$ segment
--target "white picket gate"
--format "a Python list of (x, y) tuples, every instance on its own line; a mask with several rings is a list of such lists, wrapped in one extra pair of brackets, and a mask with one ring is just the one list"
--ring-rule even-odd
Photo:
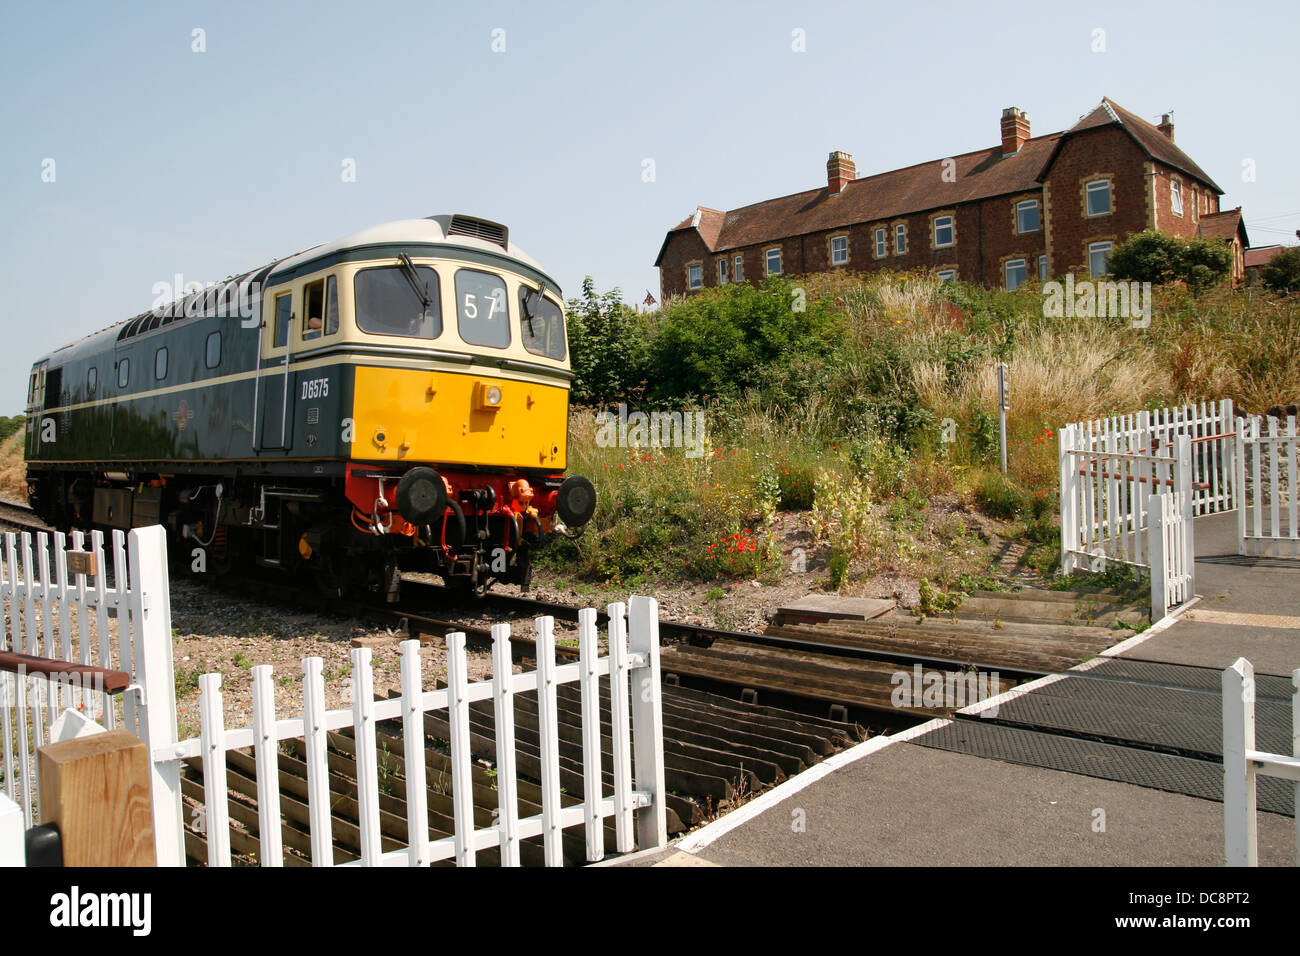
[(1237, 485), (1240, 490), (1240, 505), (1238, 512), (1239, 553), (1243, 555), (1269, 555), (1279, 557), (1300, 557), (1300, 473), (1297, 469), (1300, 437), (1295, 416), (1289, 416), (1284, 425), (1274, 416), (1256, 416), (1248, 419), (1239, 419), (1237, 427)]
[[(275, 714), (272, 667), (254, 666), (253, 726), (225, 728), (220, 673), (200, 677), (201, 734), (178, 742), (164, 530), (155, 526), (112, 535), (112, 585), (103, 566), (94, 574), (70, 573), (63, 534), (37, 536), (6, 534), (1, 590), (9, 619), (9, 634), (0, 633), (0, 649), (125, 671), (132, 684), (121, 698), (0, 672), (0, 726), (3, 732), (5, 793), (22, 809), (26, 827), (39, 820), (34, 758), (62, 707), (69, 706), (109, 726), (122, 726), (143, 739), (152, 757), (151, 781), (156, 855), (159, 865), (185, 865), (181, 767), (186, 758), (202, 757), (205, 799), (200, 821), (211, 865), (231, 864), (227, 752), (254, 748), (261, 864), (282, 865), (279, 760), (279, 741), (302, 737), (306, 748), (312, 864), (333, 865), (327, 736), (349, 726), (354, 734), (361, 856), (355, 865), (423, 865), (453, 857), (459, 865), (473, 865), (477, 852), (499, 846), (503, 865), (519, 865), (519, 841), (542, 836), (546, 864), (561, 864), (561, 833), (568, 827), (585, 826), (588, 861), (605, 857), (604, 821), (612, 816), (618, 853), (667, 843), (657, 602), (648, 596), (609, 606), (608, 655), (599, 657), (595, 609), (583, 609), (579, 616), (579, 661), (557, 665), (552, 618), (537, 619), (536, 671), (513, 674), (509, 625), (493, 627), (493, 680), (469, 684), (464, 633), (448, 634), (448, 687), (434, 690), (422, 687), (418, 640), (401, 645), (401, 697), (375, 700), (370, 648), (352, 649), (351, 709), (326, 710), (322, 659), (303, 660), (303, 716), (284, 720)], [(382, 852), (376, 725), (391, 720), (403, 723), (408, 846)], [(424, 714), (445, 709), (450, 728), (454, 836), (430, 841), (427, 808)], [(498, 818), (492, 827), (475, 829), (469, 705), (491, 700), (495, 711)], [(519, 693), (536, 693), (543, 812), (521, 820), (518, 810), (514, 702)], [(578, 683), (582, 714), (583, 804), (562, 806), (557, 687)], [(602, 687), (607, 688), (612, 742), (612, 793), (602, 790)], [(91, 553), (103, 558), (102, 535), (90, 539)], [(80, 551), (86, 540), (74, 533), (73, 551)]]
[(1261, 774), (1293, 781), (1296, 819), (1296, 863), (1300, 866), (1300, 667), (1292, 672), (1292, 726), (1293, 754), (1288, 756), (1255, 750), (1255, 678), (1253, 666), (1244, 657), (1222, 672), (1222, 714), (1223, 736), (1225, 864), (1229, 866), (1257, 866), (1256, 777)]
[(1153, 622), (1165, 617), (1169, 611), (1191, 600), (1195, 593), (1195, 564), (1193, 518), (1189, 492), (1167, 492), (1151, 496), (1148, 529), (1148, 550), (1151, 587), (1151, 617)]
[(1227, 511), (1237, 507), (1241, 484), (1239, 430), (1234, 426), (1232, 401), (1223, 401), (1150, 411), (1066, 425), (1058, 433), (1060, 457), (1061, 572), (1103, 571), (1112, 563), (1126, 564), (1151, 575), (1153, 621), (1193, 597), (1195, 580), (1193, 516)]
[[(161, 527), (112, 532), (111, 546), (106, 552), (102, 533), (72, 533), (72, 552), (82, 552), (88, 542), (97, 574), (70, 571), (66, 535), (5, 533), (0, 589), (8, 622), (7, 631), (0, 627), (0, 651), (125, 672), (132, 686), (117, 698), (91, 683), (0, 671), (0, 741), (5, 793), (21, 807), (27, 827), (41, 821), (35, 752), (50, 739), (51, 728), (65, 707), (111, 729), (119, 726), (155, 744), (175, 738), (175, 712), (167, 571), (163, 531)], [(179, 809), (171, 811), (170, 793), (179, 798), (179, 775), (156, 767), (152, 778), (155, 834), (160, 846), (182, 846)], [(112, 584), (104, 563), (111, 562)]]
[[(224, 728), (220, 673), (201, 676), (201, 736), (176, 745), (170, 753), (155, 752), (157, 760), (203, 757), (204, 797), (203, 826), (210, 866), (231, 865), (226, 778), (226, 752), (239, 748), (254, 747), (261, 865), (282, 866), (279, 770), (279, 741), (302, 737), (306, 746), (312, 865), (334, 865), (326, 741), (328, 732), (350, 727), (354, 733), (361, 858), (350, 865), (421, 866), (453, 857), (458, 865), (474, 866), (476, 853), (499, 846), (502, 865), (518, 866), (520, 841), (541, 835), (546, 865), (562, 865), (562, 830), (584, 825), (589, 862), (605, 857), (604, 819), (613, 816), (617, 851), (663, 846), (666, 840), (657, 603), (652, 597), (633, 597), (628, 605), (609, 605), (608, 656), (598, 657), (595, 609), (579, 612), (579, 662), (556, 665), (552, 617), (536, 619), (536, 671), (512, 674), (509, 624), (493, 627), (493, 679), (468, 684), (464, 633), (448, 634), (448, 687), (429, 691), (421, 686), (419, 640), (401, 644), (401, 696), (375, 700), (369, 647), (352, 649), (352, 708), (325, 711), (321, 658), (303, 660), (304, 710), (302, 718), (278, 719), (274, 711), (273, 674), (270, 665), (253, 667), (253, 726), (234, 730)], [(401, 720), (405, 755), (408, 845), (400, 849), (381, 852), (376, 724)], [(450, 727), (454, 836), (429, 840), (424, 748), (424, 713), (445, 709)], [(470, 741), (470, 704), (493, 701), (496, 733), (497, 824), (475, 829)], [(515, 694), (537, 693), (542, 777), (542, 813), (521, 819), (518, 810), (514, 720)], [(557, 686), (580, 684), (584, 803), (564, 808), (561, 803)], [(601, 738), (601, 678), (609, 679), (614, 792), (602, 793)]]

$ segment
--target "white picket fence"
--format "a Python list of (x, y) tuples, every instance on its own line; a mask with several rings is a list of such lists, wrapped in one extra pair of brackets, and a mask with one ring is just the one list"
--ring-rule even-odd
[(1300, 667), (1293, 671), (1292, 726), (1293, 754), (1288, 756), (1255, 750), (1255, 677), (1253, 665), (1242, 657), (1222, 673), (1222, 712), (1223, 734), (1225, 863), (1229, 866), (1257, 866), (1256, 778), (1261, 775), (1293, 780), (1296, 811), (1296, 863), (1300, 866)]
[[(63, 709), (70, 708), (110, 729), (120, 726), (145, 739), (149, 722), (166, 723), (159, 711), (167, 707), (164, 699), (149, 708), (139, 690), (148, 669), (161, 669), (151, 685), (172, 689), (169, 616), (165, 563), (153, 558), (161, 552), (161, 531), (157, 534), (113, 532), (107, 556), (112, 566), (112, 585), (103, 566), (95, 576), (70, 571), (66, 535), (5, 533), (0, 589), (9, 627), (0, 630), (0, 651), (127, 672), (134, 687), (117, 699), (93, 682), (0, 671), (0, 739), (4, 793), (21, 807), (28, 828), (40, 820), (35, 751), (50, 740), (51, 729)], [(72, 552), (82, 553), (88, 542), (98, 564), (105, 560), (104, 536), (97, 531), (88, 538), (76, 531), (71, 538)], [(151, 643), (161, 650), (149, 658), (146, 652)]]
[[(34, 554), (31, 536), (7, 534), (3, 592), (14, 642), (26, 632), (28, 653), (123, 670), (133, 682), (117, 710), (105, 694), (89, 702), (53, 695), (34, 704), (31, 720), (4, 723), (5, 782), (9, 795), (25, 801), (27, 826), (35, 819), (34, 750), (42, 744), (61, 705), (78, 706), (110, 725), (118, 722), (144, 740), (152, 756), (151, 783), (156, 854), (159, 865), (185, 865), (181, 769), (186, 758), (202, 758), (204, 802), (199, 820), (211, 865), (231, 865), (227, 753), (251, 746), (256, 766), (259, 863), (282, 866), (279, 742), (302, 737), (306, 751), (312, 864), (333, 865), (327, 736), (349, 726), (354, 734), (361, 856), (355, 865), (424, 865), (453, 857), (458, 865), (474, 865), (476, 853), (499, 846), (502, 865), (519, 865), (519, 841), (541, 836), (544, 863), (560, 865), (562, 830), (584, 826), (588, 861), (605, 857), (604, 821), (613, 817), (616, 850), (623, 852), (666, 844), (665, 796), (657, 602), (648, 596), (609, 606), (608, 656), (599, 657), (595, 610), (580, 611), (578, 662), (556, 664), (552, 618), (537, 619), (536, 671), (513, 674), (509, 625), (493, 627), (493, 679), (469, 684), (464, 633), (448, 634), (448, 686), (440, 690), (422, 687), (418, 640), (401, 645), (401, 696), (375, 700), (370, 648), (352, 649), (351, 708), (326, 711), (322, 659), (303, 660), (303, 716), (283, 720), (275, 715), (273, 669), (265, 664), (253, 668), (253, 726), (226, 729), (219, 673), (200, 677), (201, 736), (178, 742), (164, 529), (150, 527), (113, 536), (113, 587), (102, 574), (69, 574), (63, 536), (56, 534), (52, 553), (46, 535), (38, 535)], [(382, 851), (376, 726), (382, 721), (401, 721), (404, 736), (408, 846)], [(450, 727), (454, 836), (431, 841), (428, 825), (424, 714), (445, 709)], [(475, 828), (469, 705), (491, 700), (495, 718), (497, 813), (492, 827)], [(514, 718), (515, 695), (537, 694), (541, 776), (541, 814), (520, 819), (518, 808)], [(582, 717), (583, 803), (562, 806), (557, 687), (578, 683)], [(602, 685), (609, 691), (613, 792), (602, 789)], [(103, 539), (96, 533), (90, 547), (99, 555)], [(11, 700), (24, 700), (11, 680)], [(74, 535), (74, 551), (85, 542)]]
[(1298, 449), (1300, 437), (1295, 416), (1289, 416), (1284, 424), (1271, 415), (1238, 420), (1237, 484), (1241, 491), (1238, 513), (1239, 553), (1243, 555), (1269, 555), (1279, 557), (1300, 557), (1300, 471), (1298, 467)]

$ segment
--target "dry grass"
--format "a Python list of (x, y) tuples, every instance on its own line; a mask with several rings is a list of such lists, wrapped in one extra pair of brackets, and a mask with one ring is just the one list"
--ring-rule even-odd
[(24, 502), (27, 498), (26, 473), (26, 463), (24, 457), (24, 445), (25, 431), (20, 430), (0, 443), (0, 496)]

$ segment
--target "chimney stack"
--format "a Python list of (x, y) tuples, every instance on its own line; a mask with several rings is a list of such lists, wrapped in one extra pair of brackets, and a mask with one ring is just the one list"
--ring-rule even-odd
[(1161, 122), (1156, 128), (1162, 133), (1172, 142), (1174, 141), (1174, 125), (1171, 121), (1170, 114), (1163, 114)]
[(827, 166), (828, 194), (837, 195), (851, 182), (856, 178), (856, 167), (851, 155), (842, 151), (832, 151), (829, 156)]
[(1015, 107), (1005, 108), (1002, 114), (1001, 125), (1002, 155), (1007, 156), (1018, 152), (1021, 147), (1030, 137), (1030, 125), (1028, 116), (1021, 110)]

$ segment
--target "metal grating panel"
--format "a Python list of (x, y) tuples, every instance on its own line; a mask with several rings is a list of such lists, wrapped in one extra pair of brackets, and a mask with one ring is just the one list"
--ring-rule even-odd
[[(999, 706), (995, 722), (1112, 741), (1210, 759), (1222, 757), (1222, 712), (1220, 695), (1204, 692), (1069, 678)], [(1260, 750), (1281, 753), (1291, 751), (1290, 707), (1274, 701), (1258, 700), (1256, 706), (1257, 743)]]
[[(958, 720), (912, 740), (913, 744), (1005, 762), (1067, 772), (1222, 802), (1223, 770), (1219, 763), (1004, 726), (978, 720)], [(1294, 785), (1280, 779), (1260, 777), (1257, 788), (1257, 806), (1259, 810), (1290, 815), (1294, 813)]]
[[(1189, 666), (1124, 658), (1109, 658), (1085, 671), (1071, 671), (1072, 676), (1152, 684), (1209, 691), (1217, 694), (1221, 692), (1221, 669)], [(1256, 674), (1257, 697), (1289, 702), (1292, 696), (1292, 687), (1290, 678), (1272, 675)]]
[(504, 225), (476, 218), (459, 215), (453, 215), (447, 230), (447, 235), (461, 235), (480, 239), (500, 245), (503, 249), (507, 248), (508, 231)]

